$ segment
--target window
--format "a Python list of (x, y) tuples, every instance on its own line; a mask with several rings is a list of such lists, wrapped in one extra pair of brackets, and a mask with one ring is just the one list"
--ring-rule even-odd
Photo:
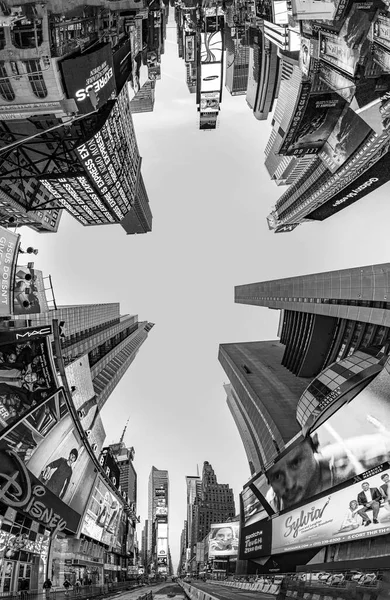
[(39, 98), (45, 98), (48, 94), (44, 78), (41, 71), (40, 64), (38, 60), (33, 59), (31, 60), (25, 61), (26, 69), (29, 76), (29, 80), (34, 94)]
[(0, 95), (6, 100), (12, 102), (15, 98), (15, 94), (12, 87), (11, 83), (8, 77), (4, 62), (0, 60)]

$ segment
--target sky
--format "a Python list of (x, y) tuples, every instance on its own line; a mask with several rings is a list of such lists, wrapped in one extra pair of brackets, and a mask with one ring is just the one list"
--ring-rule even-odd
[[(186, 495), (185, 476), (200, 474), (204, 460), (210, 462), (220, 483), (227, 483), (234, 489), (237, 514), (239, 509), (238, 495), (250, 474), (243, 446), (227, 405), (223, 384), (229, 382), (217, 359), (219, 343), (277, 339), (278, 311), (234, 304), (234, 285), (389, 261), (390, 183), (325, 221), (302, 225), (291, 233), (275, 234), (268, 230), (266, 217), (286, 187), (277, 187), (270, 179), (264, 165), (264, 149), (271, 131), (270, 122), (256, 121), (243, 96), (231, 97), (224, 88), (218, 130), (199, 131), (195, 95), (189, 93), (185, 80), (185, 63), (178, 56), (175, 24), (171, 8), (162, 65), (162, 79), (156, 82), (155, 112), (133, 115), (142, 162), (142, 170), (154, 218), (152, 233), (127, 236), (121, 226), (83, 227), (65, 212), (57, 234), (37, 234), (27, 228), (21, 230), (23, 247), (31, 245), (39, 249), (34, 265), (52, 278), (57, 304), (120, 302), (122, 314), (134, 314), (155, 324), (133, 363), (101, 412), (108, 443), (118, 441), (126, 421), (130, 419), (124, 442), (135, 449), (134, 465), (138, 475), (138, 509), (142, 526), (147, 516), (148, 477), (152, 466), (168, 470), (170, 483), (169, 512), (169, 541), (175, 569), (179, 559), (180, 535), (186, 515)], [(136, 533), (141, 539), (141, 525)]]

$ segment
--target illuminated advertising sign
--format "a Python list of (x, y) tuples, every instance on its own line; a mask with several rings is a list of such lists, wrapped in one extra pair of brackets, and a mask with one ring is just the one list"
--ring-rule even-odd
[(389, 488), (390, 475), (389, 462), (368, 473), (367, 478), (339, 491), (330, 494), (274, 519), (272, 537), (272, 553), (281, 553), (367, 538), (390, 533), (390, 525), (389, 521), (390, 513), (389, 496), (384, 494)]
[(373, 22), (372, 25), (372, 39), (376, 42), (389, 49), (390, 49), (390, 19), (385, 13), (380, 13)]
[(202, 114), (207, 113), (214, 113), (215, 111), (219, 111), (220, 105), (219, 106), (220, 92), (210, 92), (208, 93), (201, 93), (200, 110)]
[(222, 62), (223, 48), (222, 35), (220, 31), (215, 32), (201, 33), (201, 63), (218, 63)]
[(301, 91), (296, 105), (296, 109), (288, 131), (285, 137), (280, 150), (280, 154), (295, 155), (313, 154), (318, 152), (325, 142), (333, 129), (345, 105), (345, 100), (336, 93), (332, 92), (316, 93), (311, 93), (311, 82), (304, 82), (301, 86)]
[[(94, 50), (84, 52), (82, 55), (72, 58), (64, 60), (60, 63), (65, 86), (68, 96), (75, 99), (79, 112), (85, 114), (102, 107), (112, 96), (116, 89), (111, 45), (107, 43)], [(97, 100), (97, 106), (93, 106), (88, 93), (90, 89), (95, 92)]]
[(0, 312), (0, 316), (8, 316), (12, 314), (12, 303), (13, 271), (18, 252), (19, 242), (20, 236), (11, 232), (11, 231), (0, 226), (0, 273), (1, 291)]
[(365, 163), (360, 171), (362, 174), (356, 178), (328, 201), (306, 216), (307, 219), (322, 221), (354, 203), (384, 184), (390, 179), (390, 155), (386, 146), (381, 153), (375, 154), (373, 158)]
[(186, 34), (185, 37), (184, 52), (185, 54), (184, 59), (185, 57), (185, 62), (194, 62), (195, 60), (195, 34)]
[(359, 147), (372, 131), (371, 127), (357, 115), (355, 111), (346, 106), (336, 125), (321, 150), (319, 156), (329, 170), (333, 173), (345, 163), (349, 158)]
[(161, 523), (159, 522), (157, 526), (157, 537), (160, 538), (167, 538), (168, 536), (168, 527), (167, 523)]
[(327, 64), (320, 60), (320, 65), (319, 74), (320, 80), (326, 83), (332, 90), (336, 92), (341, 96), (349, 103), (350, 103), (355, 94), (356, 88), (355, 84), (349, 79), (344, 75), (337, 71)]
[(334, 34), (321, 31), (319, 33), (320, 59), (327, 63), (336, 67), (348, 75), (354, 76), (357, 67), (360, 54), (360, 50), (357, 48), (350, 48), (344, 39), (336, 34)]
[(120, 500), (107, 487), (103, 481), (99, 478), (94, 487), (83, 522), (81, 533), (89, 536), (98, 541), (111, 545), (115, 545), (119, 523), (123, 508)]
[(164, 557), (168, 555), (168, 542), (167, 538), (157, 538), (157, 557)]
[(102, 128), (87, 141), (75, 149), (86, 175), (74, 175), (65, 178), (59, 174), (45, 175), (40, 179), (42, 183), (82, 225), (94, 225), (120, 222), (130, 210), (134, 198), (139, 164), (139, 156), (134, 141), (130, 111), (130, 102), (126, 85), (119, 96)]
[[(241, 495), (242, 499), (243, 507), (244, 524), (246, 526), (265, 518), (269, 514), (273, 514), (274, 510), (266, 504), (266, 495), (269, 489), (266, 476), (264, 474), (260, 474), (249, 486), (244, 489)], [(260, 493), (261, 501), (255, 493), (253, 488), (256, 488), (257, 493)]]
[(204, 113), (200, 113), (200, 124), (199, 129), (201, 130), (205, 130), (216, 129), (217, 121), (218, 116), (219, 112), (208, 112)]
[(8, 428), (30, 411), (35, 406), (41, 403), (54, 394), (58, 387), (55, 371), (50, 341), (47, 336), (32, 339), (24, 338), (28, 331), (22, 330), (23, 340), (10, 342), (3, 338), (0, 347), (0, 431)]
[(201, 79), (201, 93), (207, 92), (220, 91), (222, 82), (222, 63), (202, 63), (200, 71)]
[(281, 233), (290, 232), (294, 230), (301, 223), (293, 223), (291, 224), (287, 224), (276, 226), (274, 230), (275, 233)]
[(239, 556), (240, 560), (245, 560), (262, 556), (269, 556), (271, 553), (272, 520), (267, 519), (265, 520), (259, 521), (248, 526), (243, 527), (240, 534), (240, 545)]
[(14, 286), (14, 296), (13, 300), (14, 314), (27, 314), (44, 312), (48, 311), (48, 306), (44, 286), (43, 275), (41, 271), (25, 266), (18, 266), (15, 271)]
[(210, 527), (209, 543), (208, 550), (209, 558), (224, 556), (237, 556), (238, 552), (239, 524), (236, 521), (231, 523), (213, 524)]
[(299, 20), (326, 19), (333, 19), (335, 11), (335, 6), (333, 2), (325, 0), (323, 1), (319, 0), (292, 0), (293, 16)]
[(312, 47), (312, 42), (310, 38), (301, 37), (301, 45), (299, 57), (299, 67), (302, 72), (305, 76), (309, 75), (311, 59), (313, 55), (313, 61), (314, 59), (314, 55)]
[(163, 486), (163, 488), (156, 488), (155, 491), (155, 497), (164, 498), (166, 497), (166, 490)]
[[(366, 472), (389, 460), (390, 456), (390, 411), (389, 396), (390, 384), (388, 372), (384, 368), (371, 382), (351, 400), (346, 402), (313, 432), (304, 439), (291, 446), (266, 472), (270, 490), (265, 494), (267, 502), (276, 511), (291, 508), (319, 494), (323, 494), (332, 488)], [(349, 392), (346, 386), (338, 402), (336, 393), (329, 412), (336, 409), (342, 401), (343, 396)], [(322, 415), (326, 418), (325, 409)], [(337, 371), (333, 374), (337, 379)]]
[(99, 458), (99, 461), (104, 471), (108, 477), (117, 488), (119, 488), (120, 476), (120, 470), (118, 465), (115, 459), (112, 455), (108, 448), (104, 448)]

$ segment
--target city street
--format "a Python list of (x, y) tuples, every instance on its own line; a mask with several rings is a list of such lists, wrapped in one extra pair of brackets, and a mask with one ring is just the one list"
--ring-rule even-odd
[(174, 597), (167, 594), (175, 594), (176, 600), (180, 600), (180, 598), (186, 598), (183, 590), (180, 586), (176, 584), (166, 583), (161, 583), (156, 585), (148, 585), (144, 587), (135, 589), (131, 591), (121, 592), (114, 596), (119, 599), (122, 600), (137, 600), (141, 597), (152, 591), (154, 597), (155, 597), (159, 600), (163, 600), (169, 597)]

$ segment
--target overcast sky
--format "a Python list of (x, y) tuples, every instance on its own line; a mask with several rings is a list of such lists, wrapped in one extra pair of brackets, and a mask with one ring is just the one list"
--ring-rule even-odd
[(225, 88), (217, 131), (199, 132), (195, 95), (190, 95), (185, 82), (185, 63), (178, 58), (175, 26), (172, 8), (162, 66), (162, 79), (157, 82), (154, 112), (134, 116), (140, 152), (143, 157), (142, 169), (154, 217), (152, 233), (128, 237), (120, 226), (83, 227), (65, 212), (57, 234), (36, 234), (25, 227), (22, 231), (22, 244), (40, 248), (34, 265), (52, 276), (57, 304), (120, 302), (122, 313), (138, 313), (139, 319), (156, 323), (133, 364), (113, 393), (102, 413), (108, 443), (119, 440), (126, 418), (131, 418), (124, 442), (135, 447), (135, 465), (138, 475), (138, 511), (143, 523), (147, 516), (147, 496), (148, 478), (152, 465), (170, 472), (170, 545), (175, 568), (178, 562), (180, 535), (186, 515), (185, 475), (195, 475), (206, 459), (214, 467), (219, 483), (229, 483), (234, 489), (238, 513), (238, 495), (250, 473), (241, 441), (227, 406), (223, 386), (227, 379), (217, 360), (219, 343), (276, 339), (278, 312), (267, 309), (234, 304), (234, 285), (289, 276), (389, 261), (390, 185), (385, 186), (324, 222), (302, 225), (291, 233), (275, 235), (267, 229), (266, 217), (285, 188), (272, 184), (264, 167), (264, 149), (270, 133), (270, 125), (255, 119), (243, 96), (231, 97)]

